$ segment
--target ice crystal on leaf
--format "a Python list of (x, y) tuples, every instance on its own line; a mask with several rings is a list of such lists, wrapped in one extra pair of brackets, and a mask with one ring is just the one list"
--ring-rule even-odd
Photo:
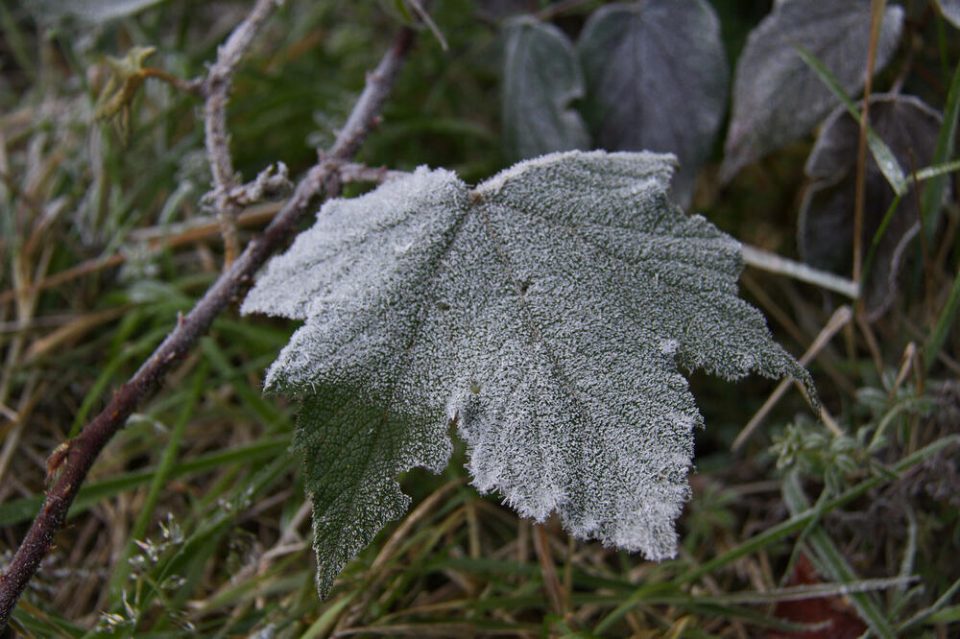
[(359, 198), (327, 202), (313, 227), (299, 236), (288, 252), (270, 262), (242, 309), (305, 320), (268, 372), (267, 386), (303, 400), (295, 446), (304, 457), (307, 490), (312, 494), (320, 593), (326, 593), (339, 571), (389, 520), (399, 517), (410, 503), (395, 480), (398, 474), (418, 465), (439, 472), (451, 452), (447, 428), (453, 420), (469, 448), (469, 469), (479, 490), (499, 492), (521, 515), (542, 520), (555, 511), (574, 537), (597, 540), (659, 560), (676, 554), (675, 521), (688, 494), (687, 476), (693, 453), (693, 427), (703, 422), (679, 367), (704, 369), (734, 380), (752, 371), (771, 377), (792, 375), (811, 385), (807, 374), (771, 337), (761, 314), (736, 296), (741, 262), (739, 244), (699, 216), (687, 216), (669, 202), (666, 195), (675, 162), (670, 155), (573, 151), (522, 162), (472, 189), (448, 171), (421, 169)]

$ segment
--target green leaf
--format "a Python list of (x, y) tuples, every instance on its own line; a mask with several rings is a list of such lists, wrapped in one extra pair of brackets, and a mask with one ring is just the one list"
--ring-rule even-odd
[(584, 113), (600, 147), (609, 150), (647, 150), (676, 153), (680, 162), (680, 170), (674, 180), (673, 191), (676, 201), (685, 205), (691, 198), (698, 169), (708, 156), (726, 108), (729, 72), (720, 32), (720, 23), (710, 5), (704, 1), (648, 0), (644, 2), (607, 5), (595, 11), (587, 21), (576, 44), (587, 85)]
[[(769, 152), (809, 133), (838, 102), (798, 54), (798, 49), (803, 49), (822, 62), (838, 80), (844, 93), (856, 94), (863, 86), (869, 42), (870, 4), (867, 0), (783, 0), (776, 3), (772, 12), (750, 35), (736, 68), (731, 122), (725, 146), (726, 155), (721, 171), (721, 178), (728, 181), (742, 168)], [(899, 41), (903, 20), (903, 8), (892, 6), (885, 11), (877, 49), (876, 72), (880, 71), (890, 59)]]
[(686, 477), (692, 461), (694, 427), (703, 422), (679, 367), (706, 370), (733, 380), (754, 371), (770, 377), (793, 375), (812, 387), (808, 374), (772, 340), (761, 314), (736, 296), (741, 247), (700, 216), (686, 216), (666, 198), (674, 163), (672, 156), (647, 153), (566, 152), (521, 163), (472, 189), (448, 171), (421, 169), (357, 199), (332, 201), (323, 207), (313, 228), (301, 234), (286, 255), (273, 259), (246, 300), (242, 309), (306, 320), (266, 375), (268, 387), (303, 398), (296, 447), (303, 453), (308, 488), (313, 495), (320, 591), (326, 593), (339, 569), (390, 519), (400, 516), (409, 502), (394, 477), (415, 465), (440, 470), (449, 456), (448, 422), (455, 422), (469, 446), (469, 469), (480, 491), (497, 491), (524, 516), (542, 521), (554, 510), (574, 537), (596, 539), (658, 560), (675, 556), (675, 522), (689, 493)]
[(556, 151), (589, 148), (590, 139), (582, 119), (571, 104), (584, 96), (584, 86), (580, 68), (571, 44), (566, 36), (557, 28), (528, 17), (521, 17), (508, 22), (504, 29), (505, 47), (502, 86), (503, 131), (508, 154), (515, 159), (525, 159)]

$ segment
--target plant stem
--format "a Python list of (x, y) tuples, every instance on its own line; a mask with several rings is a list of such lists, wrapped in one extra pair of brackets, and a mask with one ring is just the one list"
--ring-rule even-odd
[(869, 105), (872, 89), (872, 82), (881, 25), (886, 6), (885, 0), (871, 0), (870, 40), (868, 46), (864, 85), (863, 107), (861, 111), (859, 124), (860, 130), (858, 149), (855, 194), (853, 245), (853, 269), (852, 278), (856, 283), (861, 283), (863, 217), (864, 218), (866, 190), (867, 139), (869, 123)]
[(338, 190), (340, 165), (354, 155), (371, 128), (375, 126), (385, 100), (414, 41), (414, 31), (403, 28), (374, 71), (368, 74), (365, 88), (329, 153), (310, 169), (297, 186), (293, 194), (259, 238), (252, 239), (243, 252), (218, 279), (185, 317), (179, 318), (175, 328), (132, 377), (114, 395), (104, 410), (85, 426), (76, 438), (68, 442), (66, 456), (55, 482), (47, 492), (41, 509), (11, 561), (0, 576), (0, 632), (4, 629), (20, 596), (53, 544), (54, 536), (62, 527), (71, 504), (98, 455), (136, 409), (151, 396), (174, 365), (185, 357), (209, 328), (217, 316), (249, 286), (260, 267), (295, 234), (298, 220), (320, 193), (330, 194)]
[(226, 107), (233, 77), (241, 59), (251, 45), (257, 33), (269, 17), (278, 2), (274, 0), (258, 0), (246, 17), (233, 31), (225, 43), (218, 48), (217, 59), (210, 69), (202, 86), (205, 97), (204, 121), (206, 149), (213, 179), (213, 198), (225, 248), (224, 259), (226, 267), (231, 264), (239, 251), (239, 243), (236, 225), (236, 218), (240, 207), (230, 198), (230, 192), (238, 185), (229, 148), (229, 136), (226, 123)]
[(778, 255), (746, 244), (741, 244), (741, 252), (744, 263), (768, 272), (784, 275), (843, 295), (854, 300), (859, 297), (859, 287), (857, 283), (829, 272), (823, 271)]

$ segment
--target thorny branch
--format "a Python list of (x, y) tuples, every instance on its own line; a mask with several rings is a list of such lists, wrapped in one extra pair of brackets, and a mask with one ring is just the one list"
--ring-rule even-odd
[(258, 0), (251, 11), (218, 49), (216, 62), (210, 67), (202, 88), (205, 99), (204, 119), (206, 148), (213, 179), (213, 199), (225, 246), (225, 267), (229, 266), (240, 252), (235, 219), (241, 207), (231, 197), (231, 193), (238, 185), (229, 148), (229, 136), (226, 123), (226, 107), (233, 77), (241, 59), (251, 45), (255, 36), (280, 0)]
[[(204, 216), (196, 216), (185, 222), (135, 230), (129, 236), (132, 244), (150, 251), (173, 248), (199, 241), (218, 234), (220, 225), (217, 220)], [(122, 249), (108, 256), (96, 257), (27, 285), (16, 287), (0, 292), (0, 304), (6, 304), (24, 295), (34, 295), (39, 291), (55, 287), (92, 273), (119, 266), (128, 260), (129, 251)], [(250, 201), (250, 205), (239, 214), (236, 221), (238, 227), (259, 226), (269, 223), (283, 207), (285, 201), (274, 201), (256, 204), (251, 201), (259, 199), (245, 189), (251, 185), (245, 185), (235, 197), (240, 201)], [(382, 167), (372, 167), (356, 163), (343, 163), (338, 166), (338, 179), (341, 184), (353, 182), (381, 183), (407, 175), (407, 172), (392, 170)]]
[[(176, 327), (130, 379), (120, 387), (104, 410), (88, 423), (76, 438), (66, 443), (64, 459), (55, 482), (49, 489), (39, 512), (13, 558), (0, 576), (0, 632), (4, 629), (20, 596), (53, 544), (54, 536), (62, 527), (71, 504), (98, 455), (137, 407), (150, 397), (173, 366), (185, 357), (222, 311), (245, 290), (258, 270), (273, 253), (286, 244), (295, 231), (300, 217), (319, 194), (330, 195), (338, 191), (341, 167), (354, 155), (369, 132), (378, 122), (381, 109), (414, 40), (414, 32), (408, 28), (401, 31), (374, 71), (368, 74), (365, 88), (333, 146), (304, 176), (285, 205), (260, 236), (251, 240), (243, 252), (218, 279), (185, 317), (179, 318)], [(253, 11), (274, 3), (269, 0), (258, 2)], [(228, 71), (237, 65), (227, 60)], [(239, 28), (248, 28), (249, 18)]]

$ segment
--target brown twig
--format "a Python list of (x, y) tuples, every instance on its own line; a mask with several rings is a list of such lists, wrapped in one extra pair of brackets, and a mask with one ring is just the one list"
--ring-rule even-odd
[(54, 274), (41, 280), (33, 285), (12, 288), (0, 293), (0, 304), (5, 304), (15, 299), (19, 295), (25, 293), (33, 293), (48, 289), (97, 271), (122, 264), (126, 258), (123, 254), (115, 254), (105, 257), (100, 257), (88, 260), (76, 266)]
[(141, 70), (142, 76), (146, 78), (152, 78), (160, 80), (166, 83), (175, 89), (188, 94), (198, 94), (202, 92), (202, 79), (195, 79), (185, 80), (162, 69), (153, 67), (147, 67)]
[(229, 136), (226, 124), (226, 107), (233, 77), (241, 59), (250, 47), (254, 38), (277, 4), (277, 0), (257, 0), (252, 10), (231, 34), (225, 43), (218, 48), (217, 60), (210, 68), (203, 84), (203, 92), (206, 97), (204, 115), (206, 149), (213, 179), (213, 198), (225, 246), (225, 266), (230, 266), (239, 251), (239, 243), (235, 220), (240, 207), (230, 196), (232, 190), (238, 186), (229, 146)]
[(0, 632), (5, 627), (20, 596), (53, 544), (54, 536), (62, 527), (71, 504), (94, 462), (104, 447), (121, 428), (135, 409), (151, 396), (174, 365), (185, 357), (219, 314), (251, 284), (256, 272), (275, 251), (284, 246), (296, 230), (299, 218), (309, 208), (315, 197), (323, 191), (328, 195), (337, 188), (339, 166), (355, 154), (371, 128), (377, 124), (382, 107), (414, 39), (413, 30), (403, 29), (375, 70), (368, 75), (365, 88), (329, 153), (307, 172), (288, 201), (260, 237), (251, 240), (244, 251), (218, 279), (187, 315), (179, 319), (175, 328), (132, 377), (114, 395), (104, 410), (85, 426), (76, 438), (67, 442), (65, 456), (55, 483), (49, 489), (39, 512), (13, 558), (0, 576)]
[(535, 551), (540, 565), (543, 582), (543, 587), (548, 597), (553, 612), (561, 617), (565, 617), (567, 610), (565, 593), (557, 574), (555, 564), (549, 544), (549, 537), (543, 524), (538, 523), (533, 526), (533, 539)]

